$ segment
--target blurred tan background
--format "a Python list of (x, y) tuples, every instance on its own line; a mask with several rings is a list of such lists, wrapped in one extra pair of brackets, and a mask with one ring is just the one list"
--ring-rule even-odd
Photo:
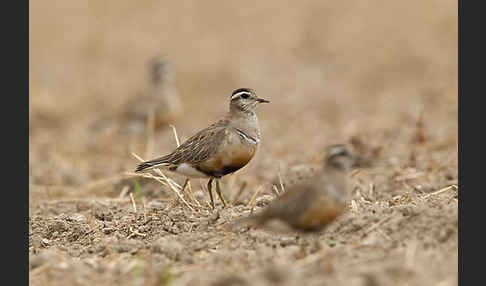
[[(260, 153), (240, 174), (261, 181), (275, 175), (278, 163), (289, 164), (321, 160), (324, 145), (344, 141), (357, 134), (366, 133), (380, 141), (378, 134), (401, 134), (406, 122), (413, 127), (422, 112), (428, 127), (428, 136), (455, 148), (457, 141), (457, 1), (420, 0), (406, 1), (357, 0), (335, 1), (269, 1), (255, 2), (233, 1), (70, 1), (30, 1), (30, 60), (29, 73), (30, 95), (30, 180), (33, 185), (79, 186), (133, 169), (137, 162), (130, 155), (130, 151), (145, 155), (162, 155), (176, 147), (170, 128), (156, 132), (152, 154), (146, 154), (147, 135), (107, 136), (93, 132), (89, 127), (93, 122), (115, 110), (125, 102), (144, 91), (148, 78), (147, 63), (154, 55), (166, 55), (174, 67), (176, 83), (184, 108), (184, 114), (174, 124), (183, 140), (227, 112), (229, 95), (235, 88), (246, 87), (255, 89), (258, 95), (272, 102), (258, 110), (263, 136)], [(394, 156), (410, 156), (396, 152)]]

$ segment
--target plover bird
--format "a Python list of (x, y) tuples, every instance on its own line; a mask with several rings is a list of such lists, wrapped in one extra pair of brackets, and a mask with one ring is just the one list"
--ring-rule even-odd
[[(153, 128), (158, 129), (162, 127), (166, 127), (177, 119), (183, 112), (183, 106), (175, 84), (175, 80), (174, 71), (170, 62), (164, 57), (153, 57), (148, 64), (148, 73), (149, 81), (145, 91), (128, 99), (113, 111), (106, 110), (103, 117), (96, 120), (91, 126), (94, 130), (103, 132), (112, 131), (120, 131), (123, 133), (130, 133), (139, 134), (147, 131), (148, 123), (153, 122)], [(153, 120), (149, 121), (149, 116), (153, 116)]]
[(346, 149), (344, 145), (339, 144), (328, 147), (327, 153), (324, 165), (321, 171), (313, 177), (308, 180), (299, 183), (288, 188), (285, 193), (270, 203), (267, 208), (260, 213), (236, 221), (232, 226), (238, 226), (244, 224), (256, 226), (270, 226), (275, 221), (279, 227), (283, 225), (286, 230), (291, 230), (303, 232), (317, 232), (324, 228), (345, 212), (350, 195), (352, 190), (348, 179), (346, 171), (355, 165), (358, 157), (352, 154)]
[(154, 120), (154, 127), (157, 129), (166, 126), (170, 123), (175, 121), (178, 116), (182, 114), (183, 106), (175, 84), (175, 77), (172, 65), (166, 57), (156, 57), (150, 60), (148, 68), (149, 72), (149, 84), (147, 89), (143, 96), (134, 98), (126, 103), (123, 108), (123, 126), (131, 130), (142, 130), (147, 125), (149, 113), (153, 112)]
[(165, 156), (144, 162), (138, 165), (135, 172), (139, 172), (154, 167), (163, 167), (168, 170), (179, 173), (187, 177), (182, 190), (184, 190), (190, 178), (209, 178), (208, 187), (212, 208), (215, 208), (212, 192), (212, 182), (216, 179), (216, 191), (225, 208), (226, 204), (220, 188), (219, 179), (244, 167), (254, 156), (260, 141), (260, 129), (256, 112), (256, 108), (259, 103), (266, 103), (270, 101), (257, 97), (253, 90), (246, 88), (235, 89), (231, 96), (228, 113), (223, 118), (189, 138), (171, 153)]

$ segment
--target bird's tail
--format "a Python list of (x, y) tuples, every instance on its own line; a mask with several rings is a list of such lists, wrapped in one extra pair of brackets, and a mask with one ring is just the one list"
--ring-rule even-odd
[(163, 159), (153, 159), (155, 160), (146, 161), (139, 164), (136, 169), (135, 172), (139, 172), (155, 167), (167, 164), (167, 161)]

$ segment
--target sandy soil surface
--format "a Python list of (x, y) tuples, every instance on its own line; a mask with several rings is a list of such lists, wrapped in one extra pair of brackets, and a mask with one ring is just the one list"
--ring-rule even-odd
[[(394, 3), (387, 1), (298, 1), (266, 1), (257, 5), (239, 2), (180, 1), (166, 4), (155, 1), (30, 1), (29, 206), (29, 263), (30, 285), (457, 285), (458, 250), (457, 67), (457, 1), (413, 1)], [(272, 102), (258, 109), (263, 138), (257, 154), (245, 168), (221, 180), (224, 194), (232, 204), (224, 210), (217, 199), (217, 210), (209, 210), (205, 180), (193, 180), (184, 198), (193, 205), (191, 210), (170, 189), (155, 180), (129, 176), (138, 163), (131, 153), (147, 158), (168, 153), (177, 145), (169, 125), (154, 131), (147, 126), (124, 133), (115, 128), (124, 122), (119, 109), (147, 90), (147, 61), (164, 53), (172, 63), (184, 113), (173, 122), (182, 141), (226, 113), (231, 90), (247, 86)], [(319, 234), (276, 233), (263, 229), (227, 229), (228, 223), (264, 208), (275, 199), (274, 186), (280, 190), (310, 176), (322, 165), (326, 146), (336, 143), (348, 143), (371, 160), (372, 165), (349, 173), (354, 189), (348, 212)], [(113, 128), (95, 128), (97, 123), (109, 117)], [(182, 185), (184, 177), (166, 172), (169, 177)]]

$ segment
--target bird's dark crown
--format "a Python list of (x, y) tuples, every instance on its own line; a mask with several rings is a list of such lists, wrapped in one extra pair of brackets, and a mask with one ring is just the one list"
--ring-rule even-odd
[(245, 92), (249, 93), (254, 94), (254, 91), (252, 89), (246, 88), (241, 88), (234, 90), (231, 96), (232, 97), (236, 94), (243, 92)]
[(330, 167), (335, 169), (344, 170), (348, 169), (354, 166), (356, 162), (356, 156), (350, 152), (348, 150), (345, 145), (341, 144), (336, 144), (328, 147), (327, 150), (326, 160), (325, 161), (326, 167)]

